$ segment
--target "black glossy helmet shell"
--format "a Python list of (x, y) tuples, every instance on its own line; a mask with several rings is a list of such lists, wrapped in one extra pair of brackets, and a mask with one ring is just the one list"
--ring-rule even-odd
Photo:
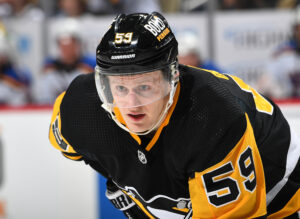
[(100, 74), (110, 74), (114, 75), (125, 74), (137, 74), (166, 68), (173, 64), (177, 67), (178, 44), (165, 18), (157, 12), (153, 12), (152, 14), (141, 13), (125, 15), (121, 14), (115, 18), (110, 28), (103, 37), (97, 48), (97, 69)]

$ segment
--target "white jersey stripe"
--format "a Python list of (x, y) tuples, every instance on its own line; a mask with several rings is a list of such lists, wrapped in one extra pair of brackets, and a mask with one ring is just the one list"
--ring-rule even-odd
[(287, 156), (287, 160), (285, 173), (284, 176), (281, 181), (278, 182), (267, 194), (267, 205), (271, 204), (270, 203), (284, 186), (288, 180), (288, 179), (290, 175), (294, 169), (299, 159), (300, 155), (300, 139), (295, 132), (291, 129), (291, 140)]

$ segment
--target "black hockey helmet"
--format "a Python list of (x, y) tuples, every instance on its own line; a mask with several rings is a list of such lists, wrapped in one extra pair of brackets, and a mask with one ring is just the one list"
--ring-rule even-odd
[(103, 37), (97, 48), (96, 56), (97, 58), (97, 65), (96, 69), (101, 74), (117, 75), (124, 74), (136, 74), (167, 68), (173, 63), (177, 69), (178, 43), (165, 18), (159, 12), (154, 12), (150, 14), (144, 13), (128, 14), (130, 15), (121, 14), (116, 17), (110, 27), (110, 28)]
[[(179, 77), (177, 56), (178, 54), (178, 43), (165, 18), (157, 12), (150, 13), (152, 14), (140, 13), (126, 15), (122, 14), (116, 17), (108, 30), (103, 37), (97, 48), (96, 59), (97, 57), (97, 64), (95, 68), (95, 81), (98, 94), (102, 102), (102, 106), (106, 111), (110, 113), (112, 119), (122, 128), (130, 132), (141, 135), (147, 134), (154, 130), (160, 125), (173, 102), (173, 98), (176, 90)], [(160, 100), (168, 95), (169, 97), (164, 107), (158, 120), (147, 130), (137, 133), (120, 123), (115, 114), (115, 109), (132, 108), (144, 106)]]

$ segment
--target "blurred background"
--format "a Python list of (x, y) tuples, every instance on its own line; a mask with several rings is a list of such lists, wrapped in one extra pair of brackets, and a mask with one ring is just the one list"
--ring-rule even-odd
[(0, 219), (107, 219), (124, 217), (113, 209), (104, 196), (105, 187), (103, 178), (83, 163), (67, 160), (48, 143), (48, 130), (50, 121), (52, 104), (57, 96), (66, 89), (68, 85), (77, 75), (92, 72), (95, 66), (95, 53), (96, 47), (117, 13), (149, 12), (158, 11), (164, 14), (179, 42), (179, 63), (186, 64), (239, 76), (260, 92), (274, 100), (280, 107), (293, 128), (300, 134), (300, 0), (294, 0), (121, 0), (0, 0)]

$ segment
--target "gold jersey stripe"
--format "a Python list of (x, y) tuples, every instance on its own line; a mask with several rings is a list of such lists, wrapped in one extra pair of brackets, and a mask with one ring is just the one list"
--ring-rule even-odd
[(241, 79), (235, 76), (231, 75), (229, 75), (242, 90), (248, 92), (248, 93), (252, 93), (256, 108), (259, 112), (263, 112), (272, 115), (274, 110), (273, 105), (260, 94), (253, 88), (247, 84)]
[(189, 209), (187, 208), (180, 209), (176, 207), (172, 207), (172, 209), (183, 212), (188, 213), (189, 211)]
[(176, 91), (174, 97), (174, 101), (171, 107), (170, 108), (168, 113), (165, 119), (156, 132), (154, 136), (149, 143), (145, 149), (145, 150), (150, 151), (153, 146), (154, 146), (158, 139), (161, 133), (163, 128), (168, 125), (169, 121), (177, 103), (180, 92), (180, 83), (178, 83)]
[(69, 159), (74, 160), (76, 161), (81, 159), (83, 157), (81, 155), (77, 156), (70, 156), (63, 153), (64, 156)]
[(284, 218), (292, 214), (296, 211), (300, 211), (300, 189), (298, 189), (298, 190), (294, 195), (284, 207), (284, 208), (277, 212), (269, 216), (268, 215), (268, 219), (273, 219)]
[[(50, 142), (53, 146), (55, 148), (63, 152), (73, 153), (77, 153), (76, 152), (73, 148), (61, 134), (61, 125), (60, 110), (60, 106), (62, 101), (65, 94), (65, 92), (62, 92), (57, 98), (54, 105), (51, 120), (49, 131), (49, 138)], [(64, 149), (58, 144), (57, 139), (58, 138), (57, 134), (59, 134), (59, 139), (60, 137), (62, 141), (67, 144), (67, 145), (66, 149)], [(58, 121), (58, 130), (56, 130), (60, 133), (53, 133), (53, 128), (52, 128), (56, 121), (57, 123)]]
[[(128, 128), (128, 126), (126, 124), (125, 120), (124, 120), (118, 107), (114, 107), (114, 112), (117, 119), (117, 120)], [(129, 133), (140, 146), (141, 144), (141, 139), (136, 135), (130, 132)]]
[(129, 196), (140, 208), (150, 219), (155, 219), (145, 208), (141, 202), (133, 197), (134, 196), (128, 195), (126, 191), (122, 190), (125, 194)]
[(186, 66), (188, 66), (192, 68), (193, 68), (205, 71), (210, 73), (216, 77), (221, 78), (226, 80), (230, 80), (229, 79), (226, 75), (213, 70), (210, 70), (197, 67), (189, 65)]

